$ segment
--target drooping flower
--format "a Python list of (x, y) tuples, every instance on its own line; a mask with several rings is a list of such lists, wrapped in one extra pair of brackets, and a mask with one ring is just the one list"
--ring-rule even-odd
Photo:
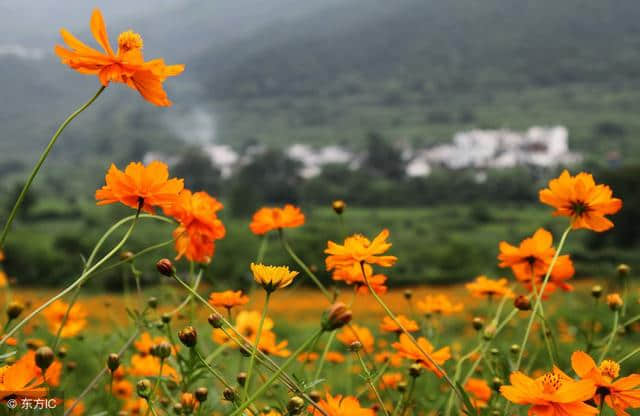
[(292, 283), (294, 278), (298, 275), (298, 271), (290, 271), (287, 266), (267, 266), (267, 265), (251, 263), (250, 266), (254, 276), (254, 280), (264, 288), (267, 292), (271, 292), (277, 289), (280, 289), (288, 286)]
[[(87, 313), (83, 305), (76, 302), (70, 310), (65, 324), (60, 333), (61, 338), (69, 338), (77, 335), (87, 326)], [(48, 323), (49, 331), (53, 334), (57, 334), (68, 310), (69, 304), (61, 300), (57, 300), (51, 304), (48, 308), (43, 311), (43, 315)]]
[(417, 302), (418, 309), (425, 314), (448, 315), (462, 311), (464, 307), (462, 303), (453, 303), (445, 294), (439, 294), (434, 296), (430, 295), (426, 295), (424, 299)]
[(604, 216), (617, 213), (622, 207), (622, 200), (613, 197), (613, 192), (608, 185), (596, 184), (592, 175), (582, 172), (573, 177), (566, 169), (559, 177), (550, 181), (547, 189), (540, 190), (539, 195), (540, 201), (555, 208), (553, 215), (558, 216), (566, 216), (570, 218), (573, 229), (585, 228), (598, 232), (606, 231), (615, 225)]
[(374, 347), (374, 339), (372, 333), (368, 328), (360, 326), (356, 324), (351, 324), (344, 327), (336, 337), (343, 344), (348, 347), (353, 343), (357, 341), (361, 343), (363, 350), (369, 353), (373, 351)]
[(408, 336), (404, 333), (399, 336), (399, 341), (392, 344), (392, 346), (398, 353), (402, 357), (412, 360), (425, 368), (430, 370), (439, 377), (443, 375), (433, 363), (422, 351), (426, 352), (439, 366), (442, 366), (445, 362), (451, 358), (450, 346), (444, 347), (436, 351), (432, 344), (424, 337), (417, 338), (417, 342), (420, 348), (414, 344)]
[(358, 266), (362, 263), (369, 264), (376, 264), (383, 267), (391, 267), (397, 261), (397, 257), (393, 256), (385, 256), (381, 255), (388, 251), (392, 244), (386, 241), (389, 235), (389, 231), (385, 229), (378, 234), (372, 241), (360, 234), (356, 234), (345, 239), (342, 245), (329, 241), (324, 252), (328, 255), (325, 261), (327, 270), (332, 270), (336, 268), (342, 268)]
[(217, 307), (224, 307), (229, 311), (233, 308), (239, 306), (243, 306), (249, 302), (249, 297), (243, 294), (242, 290), (235, 291), (229, 290), (219, 292), (213, 292), (211, 293), (208, 301), (212, 306)]
[(143, 42), (140, 35), (130, 30), (121, 33), (118, 37), (118, 51), (114, 52), (110, 44), (103, 17), (99, 10), (95, 9), (91, 17), (90, 25), (94, 38), (103, 50), (103, 52), (88, 46), (76, 38), (64, 28), (60, 32), (63, 40), (69, 49), (58, 45), (54, 49), (62, 63), (83, 74), (96, 75), (103, 86), (108, 86), (110, 82), (122, 83), (139, 92), (144, 99), (158, 106), (167, 106), (171, 105), (166, 93), (163, 88), (163, 82), (169, 77), (176, 76), (183, 72), (185, 65), (166, 65), (163, 59), (156, 59), (145, 62), (142, 50)]
[(563, 416), (586, 416), (598, 414), (598, 409), (583, 402), (592, 398), (596, 390), (593, 381), (587, 380), (575, 381), (555, 367), (552, 372), (547, 373), (537, 378), (533, 379), (520, 372), (513, 372), (510, 376), (511, 385), (502, 386), (499, 391), (507, 400), (520, 405), (531, 405), (528, 415)]
[[(359, 400), (355, 397), (349, 396), (344, 397), (340, 395), (331, 396), (328, 392), (325, 399), (321, 399), (317, 404), (328, 416), (375, 416), (374, 410), (361, 407)], [(310, 414), (315, 416), (322, 414), (312, 406), (309, 406), (308, 410)]]
[[(339, 267), (334, 269), (332, 275), (333, 280), (338, 281), (343, 281), (349, 285), (355, 284), (358, 293), (365, 294), (369, 292), (368, 288), (366, 284), (360, 264), (353, 264), (352, 266), (344, 267)], [(385, 284), (387, 279), (386, 275), (380, 274), (373, 274), (373, 268), (368, 264), (363, 264), (364, 271), (371, 286), (378, 294), (382, 294), (386, 293), (388, 288)]]
[(300, 208), (290, 204), (286, 204), (283, 208), (277, 207), (264, 207), (258, 210), (253, 216), (252, 221), (249, 226), (252, 232), (257, 235), (262, 235), (270, 231), (286, 228), (292, 228), (302, 226), (305, 221), (305, 217)]
[(419, 330), (419, 326), (415, 321), (408, 318), (403, 315), (397, 315), (396, 318), (400, 325), (399, 325), (392, 319), (388, 316), (385, 316), (382, 321), (380, 326), (380, 330), (386, 332), (390, 332), (398, 334), (404, 332), (400, 326), (401, 324), (407, 332), (415, 332)]
[(572, 353), (571, 360), (573, 369), (580, 378), (591, 380), (596, 386), (596, 390), (594, 398), (595, 402), (599, 405), (604, 397), (606, 404), (615, 411), (617, 416), (628, 416), (627, 409), (634, 408), (640, 408), (640, 374), (632, 374), (625, 377), (619, 378), (620, 366), (617, 362), (610, 360), (603, 360), (598, 367), (596, 363), (589, 355), (580, 351)]
[(493, 280), (481, 275), (476, 278), (475, 281), (466, 284), (465, 286), (471, 293), (475, 297), (492, 297), (502, 298), (504, 295), (510, 298), (514, 296), (513, 292), (508, 288), (508, 282), (506, 278), (502, 278), (498, 280)]
[(140, 205), (143, 212), (154, 213), (154, 206), (166, 207), (174, 204), (183, 188), (183, 180), (174, 178), (170, 179), (167, 165), (158, 161), (154, 161), (145, 166), (139, 162), (133, 162), (128, 165), (123, 173), (113, 163), (105, 177), (106, 185), (96, 191), (95, 195), (98, 205), (105, 205), (119, 202), (136, 210)]

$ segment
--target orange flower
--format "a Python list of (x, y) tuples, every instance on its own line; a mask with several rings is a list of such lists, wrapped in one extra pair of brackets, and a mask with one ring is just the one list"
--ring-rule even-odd
[(292, 283), (294, 278), (298, 275), (298, 271), (290, 271), (287, 266), (269, 266), (261, 264), (256, 264), (251, 262), (250, 267), (254, 276), (254, 280), (264, 288), (268, 293), (288, 286)]
[(305, 216), (298, 207), (287, 203), (283, 208), (275, 207), (264, 207), (258, 210), (253, 216), (252, 221), (249, 226), (252, 232), (257, 235), (262, 235), (270, 231), (285, 228), (292, 228), (302, 226), (305, 221)]
[[(258, 331), (261, 317), (261, 313), (257, 311), (242, 311), (237, 314), (235, 326), (237, 331), (251, 342), (255, 341)], [(221, 329), (214, 329), (213, 334), (213, 340), (218, 343), (222, 344), (227, 343), (234, 348), (238, 347), (236, 343), (231, 342)], [(263, 324), (263, 334), (273, 329), (274, 323), (272, 319), (266, 317)]]
[(506, 296), (510, 298), (514, 296), (513, 292), (508, 287), (508, 283), (507, 279), (503, 278), (496, 280), (489, 279), (485, 276), (481, 275), (476, 278), (475, 281), (467, 284), (465, 286), (471, 293), (474, 297), (482, 297), (486, 296), (491, 297), (500, 297)]
[[(328, 393), (326, 395), (326, 399), (321, 399), (317, 404), (322, 410), (326, 412), (328, 416), (375, 416), (374, 410), (361, 407), (359, 400), (355, 397), (349, 396), (344, 397), (340, 395), (333, 397)], [(313, 406), (309, 406), (308, 410), (311, 415), (321, 415)]]
[[(70, 416), (80, 416), (84, 414), (85, 412), (85, 408), (84, 403), (80, 400), (75, 406), (70, 414)], [(71, 398), (73, 399), (69, 399), (65, 400), (64, 405), (65, 410), (67, 410), (71, 408), (76, 401), (76, 399)]]
[(445, 294), (440, 294), (435, 296), (427, 295), (422, 301), (418, 301), (417, 305), (421, 312), (425, 314), (429, 314), (448, 315), (459, 312), (463, 310), (463, 304), (461, 303), (454, 304)]
[[(161, 367), (160, 359), (150, 355), (145, 355), (145, 356), (134, 354), (131, 358), (131, 365), (130, 374), (134, 376), (145, 377), (157, 377), (160, 371), (160, 365)], [(176, 370), (166, 363), (162, 367), (162, 376), (167, 377), (175, 381), (179, 381), (179, 376)]]
[(571, 359), (573, 369), (580, 378), (587, 380), (591, 380), (596, 386), (595, 401), (599, 406), (603, 397), (606, 404), (614, 410), (617, 415), (627, 415), (626, 410), (630, 408), (640, 408), (640, 389), (636, 389), (640, 384), (640, 374), (634, 374), (617, 379), (620, 371), (620, 366), (617, 362), (610, 360), (603, 360), (598, 367), (596, 363), (588, 354), (580, 351), (573, 353)]
[(183, 72), (185, 65), (166, 65), (162, 59), (155, 59), (145, 63), (143, 55), (143, 42), (140, 35), (132, 31), (122, 32), (118, 38), (118, 49), (115, 54), (109, 42), (105, 24), (101, 12), (95, 8), (91, 17), (90, 25), (94, 38), (104, 51), (102, 52), (86, 45), (63, 28), (60, 32), (63, 40), (70, 49), (58, 45), (53, 49), (63, 63), (82, 74), (96, 75), (103, 86), (108, 86), (110, 82), (124, 83), (131, 88), (138, 91), (146, 100), (158, 106), (167, 106), (171, 104), (163, 87), (163, 82), (169, 77), (176, 76)]
[[(167, 338), (161, 337), (156, 337), (152, 338), (148, 332), (144, 332), (137, 341), (134, 342), (134, 346), (138, 351), (143, 356), (151, 353), (151, 349), (158, 344), (162, 342), (168, 342)], [(172, 353), (176, 353), (173, 350)]]
[(148, 406), (147, 401), (143, 398), (132, 398), (127, 400), (124, 405), (122, 410), (128, 415), (141, 416), (146, 414), (148, 410)]
[(315, 361), (319, 358), (319, 354), (315, 352), (304, 352), (306, 353), (302, 353), (297, 357), (297, 361), (304, 363), (310, 363)]
[[(86, 327), (87, 323), (86, 317), (87, 313), (82, 305), (78, 303), (75, 303), (69, 312), (66, 323), (59, 335), (63, 338), (67, 338), (72, 337), (78, 334)], [(44, 310), (43, 315), (47, 321), (50, 333), (57, 334), (67, 312), (69, 304), (61, 300), (57, 300)]]
[[(355, 284), (357, 288), (357, 293), (365, 294), (369, 292), (368, 288), (366, 285), (360, 264), (353, 264), (352, 266), (335, 268), (332, 274), (333, 281), (343, 281), (349, 285)], [(368, 264), (364, 264), (364, 269), (367, 279), (376, 293), (381, 294), (386, 293), (388, 288), (385, 284), (387, 279), (386, 275), (380, 274), (373, 274), (373, 268)]]
[(473, 400), (475, 407), (483, 408), (487, 407), (487, 404), (491, 397), (492, 391), (490, 387), (484, 379), (470, 378), (467, 382), (464, 387), (465, 391), (469, 393), (473, 398)]
[(415, 332), (419, 330), (419, 326), (415, 321), (408, 318), (403, 315), (398, 315), (396, 318), (400, 325), (399, 325), (393, 320), (389, 317), (385, 316), (380, 326), (380, 330), (386, 332), (391, 332), (399, 334), (404, 332), (400, 326), (401, 325), (409, 332)]
[(552, 246), (553, 237), (551, 233), (543, 228), (539, 228), (530, 238), (525, 238), (517, 248), (504, 241), (499, 243), (500, 253), (497, 258), (500, 260), (499, 267), (511, 267), (515, 275), (519, 280), (530, 281), (533, 276), (544, 276), (550, 263), (555, 253), (555, 249)]
[(247, 304), (249, 301), (249, 297), (243, 294), (242, 290), (236, 291), (227, 290), (222, 292), (211, 292), (209, 299), (209, 304), (215, 307), (224, 307), (229, 311), (233, 308), (237, 306), (241, 306)]
[(345, 359), (344, 355), (338, 352), (334, 351), (329, 351), (326, 355), (326, 361), (332, 363), (338, 364), (342, 363), (346, 360)]
[(0, 270), (0, 288), (4, 288), (7, 287), (8, 283), (8, 278), (6, 274), (3, 270)]
[[(420, 364), (431, 371), (439, 377), (443, 375), (429, 359), (411, 340), (404, 332), (399, 338), (399, 342), (392, 343), (392, 347), (397, 350), (398, 354), (404, 358), (410, 359)], [(450, 347), (447, 346), (436, 351), (432, 344), (425, 337), (419, 337), (417, 342), (421, 349), (425, 352), (441, 367), (445, 362), (451, 358)]]
[(132, 397), (134, 391), (134, 387), (132, 383), (127, 380), (119, 380), (114, 382), (112, 390), (114, 396), (120, 399), (127, 399)]
[(280, 357), (287, 357), (291, 354), (290, 350), (286, 349), (289, 341), (282, 341), (278, 343), (276, 341), (276, 334), (271, 331), (264, 331), (260, 337), (260, 341), (258, 347), (259, 350), (268, 355), (272, 355)]
[(105, 177), (106, 185), (96, 191), (95, 195), (98, 206), (120, 202), (127, 206), (136, 209), (142, 203), (142, 210), (149, 213), (154, 213), (154, 206), (166, 207), (175, 203), (184, 186), (182, 179), (169, 179), (168, 166), (160, 161), (154, 161), (145, 167), (141, 162), (133, 162), (128, 165), (123, 173), (113, 163)]
[(380, 388), (384, 390), (385, 389), (395, 389), (399, 386), (397, 385), (404, 380), (402, 373), (386, 373), (382, 375), (380, 384)]
[(500, 391), (507, 400), (520, 405), (531, 405), (528, 415), (563, 416), (585, 416), (598, 414), (598, 409), (584, 403), (584, 401), (591, 399), (595, 392), (596, 388), (592, 380), (574, 381), (555, 367), (553, 371), (534, 379), (527, 376), (520, 372), (513, 372), (510, 377), (511, 385), (501, 386)]
[(610, 187), (602, 184), (596, 185), (593, 176), (587, 173), (580, 173), (572, 177), (566, 169), (559, 177), (550, 181), (548, 189), (544, 189), (539, 192), (540, 201), (555, 208), (553, 215), (558, 216), (566, 216), (571, 218), (572, 229), (586, 228), (598, 232), (605, 231), (615, 226), (605, 215), (616, 214), (622, 207), (622, 200), (614, 198)]
[[(47, 388), (43, 386), (44, 381), (41, 375), (40, 369), (36, 366), (35, 359), (35, 352), (30, 350), (13, 364), (6, 366), (0, 367), (0, 400), (17, 393), (21, 397), (44, 397), (47, 393)], [(48, 371), (46, 377), (49, 382), (51, 378)]]
[(403, 357), (398, 354), (399, 353), (395, 353), (388, 351), (384, 351), (375, 355), (374, 359), (376, 363), (384, 363), (388, 362), (393, 367), (399, 367), (402, 365)]
[(353, 267), (362, 263), (375, 264), (385, 267), (390, 267), (397, 261), (397, 257), (393, 256), (382, 256), (392, 245), (386, 241), (389, 235), (389, 231), (384, 229), (371, 241), (362, 235), (358, 234), (346, 238), (343, 245), (336, 244), (332, 241), (328, 241), (327, 248), (324, 252), (329, 255), (325, 260), (327, 270), (332, 270), (336, 268), (349, 267)]
[(353, 342), (357, 341), (361, 343), (364, 350), (369, 353), (373, 351), (374, 347), (374, 340), (373, 336), (368, 328), (359, 326), (355, 324), (344, 326), (341, 332), (335, 337), (346, 346), (350, 346)]

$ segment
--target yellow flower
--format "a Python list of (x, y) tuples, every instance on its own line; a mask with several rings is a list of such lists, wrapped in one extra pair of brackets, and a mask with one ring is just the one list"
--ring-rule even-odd
[(290, 285), (295, 277), (298, 275), (298, 271), (290, 271), (287, 266), (269, 266), (261, 264), (257, 264), (251, 263), (250, 266), (254, 276), (254, 280), (264, 288), (267, 292), (271, 292), (277, 289), (280, 289)]

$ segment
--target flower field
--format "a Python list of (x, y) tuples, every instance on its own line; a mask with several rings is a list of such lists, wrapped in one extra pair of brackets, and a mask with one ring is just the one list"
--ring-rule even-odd
[[(548, 208), (549, 219), (561, 225), (565, 232), (555, 235), (540, 224), (517, 241), (496, 240), (493, 260), (503, 273), (488, 277), (480, 271), (465, 284), (451, 287), (421, 286), (394, 290), (394, 268), (406, 254), (394, 247), (394, 236), (386, 227), (368, 235), (346, 232), (338, 238), (322, 242), (323, 271), (332, 277), (329, 285), (319, 277), (321, 270), (298, 255), (292, 230), (311, 225), (303, 207), (292, 205), (256, 207), (244, 230), (259, 242), (255, 256), (245, 259), (242, 267), (253, 279), (249, 289), (203, 282), (203, 273), (216, 259), (216, 245), (224, 243), (228, 230), (220, 216), (225, 204), (205, 191), (185, 189), (185, 178), (173, 177), (167, 163), (130, 161), (126, 166), (106, 165), (104, 183), (95, 193), (96, 204), (124, 206), (131, 211), (124, 218), (115, 218), (83, 261), (84, 265), (70, 285), (56, 290), (22, 289), (0, 271), (5, 311), (0, 342), (0, 415), (39, 414), (29, 403), (42, 399), (66, 415), (323, 415), (327, 416), (492, 415), (582, 416), (638, 414), (640, 407), (640, 306), (631, 268), (621, 263), (609, 278), (574, 281), (577, 261), (565, 245), (577, 232), (598, 234), (613, 228), (623, 202), (610, 187), (588, 173), (564, 171), (538, 192), (539, 203)], [(130, 30), (119, 34), (117, 50), (112, 50), (102, 15), (97, 9), (91, 16), (90, 29), (101, 50), (89, 47), (66, 30), (60, 31), (66, 47), (54, 48), (62, 63), (82, 74), (96, 76), (101, 85), (96, 95), (76, 111), (56, 131), (18, 197), (0, 236), (0, 249), (11, 236), (11, 225), (31, 184), (65, 127), (113, 83), (124, 83), (156, 107), (171, 105), (162, 83), (184, 71), (184, 65), (166, 65), (162, 59), (144, 61), (142, 36)], [(112, 269), (121, 269), (129, 284), (121, 295), (87, 294), (85, 283)], [(172, 227), (164, 239), (132, 253), (125, 245), (142, 222)], [(163, 280), (159, 286), (141, 288), (139, 259), (155, 255), (155, 271)], [(335, 221), (347, 230), (348, 196), (331, 204)], [(275, 248), (291, 261), (275, 265), (269, 255)], [(159, 258), (158, 249), (173, 247), (172, 258)]]

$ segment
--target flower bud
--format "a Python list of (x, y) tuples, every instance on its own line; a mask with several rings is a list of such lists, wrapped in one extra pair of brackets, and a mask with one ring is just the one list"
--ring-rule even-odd
[(165, 324), (168, 324), (171, 320), (171, 315), (167, 313), (163, 313), (161, 317), (161, 321)]
[(342, 200), (334, 200), (332, 203), (332, 207), (335, 213), (339, 215), (341, 215), (346, 207), (346, 203)]
[(304, 401), (301, 397), (297, 396), (292, 396), (288, 402), (287, 405), (287, 410), (288, 410), (290, 414), (299, 414), (302, 409), (303, 409), (304, 405)]
[(404, 291), (403, 295), (406, 300), (411, 300), (413, 296), (413, 294), (412, 290), (408, 289)]
[(527, 296), (523, 295), (519, 295), (515, 298), (514, 303), (514, 305), (518, 310), (523, 311), (528, 311), (532, 309), (530, 300)]
[(159, 273), (163, 275), (168, 277), (172, 277), (175, 272), (175, 269), (172, 263), (169, 259), (163, 258), (156, 263), (156, 267)]
[(244, 386), (247, 378), (247, 373), (245, 372), (239, 372), (236, 377), (236, 379), (238, 383), (240, 386)]
[(173, 406), (173, 410), (176, 415), (180, 415), (183, 414), (183, 408), (181, 404), (179, 403), (175, 403)]
[(37, 367), (41, 369), (43, 373), (47, 370), (52, 363), (55, 357), (53, 351), (50, 347), (46, 346), (42, 346), (36, 350), (35, 357), (35, 362)]
[(193, 394), (189, 393), (184, 393), (181, 395), (180, 402), (181, 406), (182, 404), (183, 412), (186, 414), (191, 414), (195, 408), (197, 404), (197, 402)]
[(495, 377), (492, 379), (491, 386), (494, 390), (498, 392), (503, 384), (503, 380), (502, 379), (498, 377)]
[(150, 297), (147, 302), (148, 306), (153, 309), (156, 309), (158, 305), (158, 299), (155, 297)]
[(309, 394), (309, 396), (313, 402), (319, 402), (321, 399), (321, 394), (320, 392), (316, 390), (312, 390)]
[(472, 321), (472, 325), (475, 330), (478, 331), (484, 326), (484, 322), (483, 318), (479, 317), (474, 317)]
[(233, 402), (235, 399), (236, 395), (235, 391), (229, 388), (225, 388), (223, 391), (223, 398), (228, 401)]
[(353, 352), (357, 352), (361, 350), (362, 349), (362, 345), (361, 342), (357, 341), (353, 341), (348, 347), (349, 351)]
[(623, 278), (628, 276), (631, 270), (629, 265), (625, 264), (621, 264), (617, 266), (617, 272), (619, 277)]
[(165, 359), (171, 355), (172, 350), (172, 346), (168, 342), (164, 341), (156, 345), (155, 346), (155, 354), (158, 358), (163, 359)]
[(517, 344), (512, 344), (510, 348), (510, 352), (515, 355), (519, 353), (520, 351), (520, 346)]
[(620, 309), (623, 305), (623, 300), (619, 294), (617, 293), (613, 293), (608, 295), (607, 294), (606, 300), (609, 307), (612, 311), (615, 311)]
[(119, 368), (120, 364), (120, 360), (119, 355), (115, 353), (112, 353), (108, 355), (107, 360), (107, 368), (112, 372), (116, 371)]
[(137, 382), (136, 386), (136, 390), (139, 397), (144, 398), (148, 398), (151, 392), (152, 386), (150, 380), (146, 379), (142, 379)]
[(68, 354), (68, 350), (66, 346), (62, 346), (58, 349), (57, 354), (58, 358), (62, 359), (66, 358), (67, 354)]
[(603, 292), (603, 289), (601, 285), (594, 285), (591, 289), (591, 294), (595, 299), (599, 299), (601, 296)]
[(197, 401), (201, 403), (207, 400), (208, 394), (208, 389), (205, 387), (200, 387), (195, 390), (195, 397)]
[(135, 256), (133, 252), (129, 251), (122, 251), (120, 255), (120, 259), (123, 261), (128, 261), (132, 259)]
[(191, 326), (188, 326), (179, 331), (178, 336), (180, 340), (185, 346), (190, 348), (195, 346), (197, 342), (197, 332), (195, 328)]
[(483, 332), (483, 339), (487, 341), (491, 340), (494, 336), (496, 331), (496, 328), (494, 324), (490, 324), (492, 325), (487, 326)]
[(498, 356), (500, 352), (499, 351), (497, 348), (491, 348), (490, 350), (490, 354), (494, 356)]
[(66, 365), (67, 371), (70, 372), (74, 371), (77, 367), (77, 363), (74, 361), (68, 361)]
[(8, 319), (11, 320), (15, 319), (23, 312), (24, 308), (23, 304), (17, 301), (13, 301), (8, 304), (6, 311)]
[(323, 316), (323, 329), (326, 331), (332, 331), (341, 328), (350, 322), (352, 318), (352, 313), (344, 303), (340, 302), (336, 302), (328, 308), (325, 312)]
[(422, 366), (416, 362), (409, 367), (409, 375), (414, 378), (415, 378), (419, 377), (422, 372)]
[(215, 313), (211, 313), (208, 317), (208, 321), (209, 323), (212, 327), (217, 329), (222, 328), (223, 324), (223, 319), (221, 315), (217, 312), (213, 312)]
[(406, 382), (404, 381), (400, 381), (397, 386), (397, 390), (402, 393), (406, 391), (408, 386)]

